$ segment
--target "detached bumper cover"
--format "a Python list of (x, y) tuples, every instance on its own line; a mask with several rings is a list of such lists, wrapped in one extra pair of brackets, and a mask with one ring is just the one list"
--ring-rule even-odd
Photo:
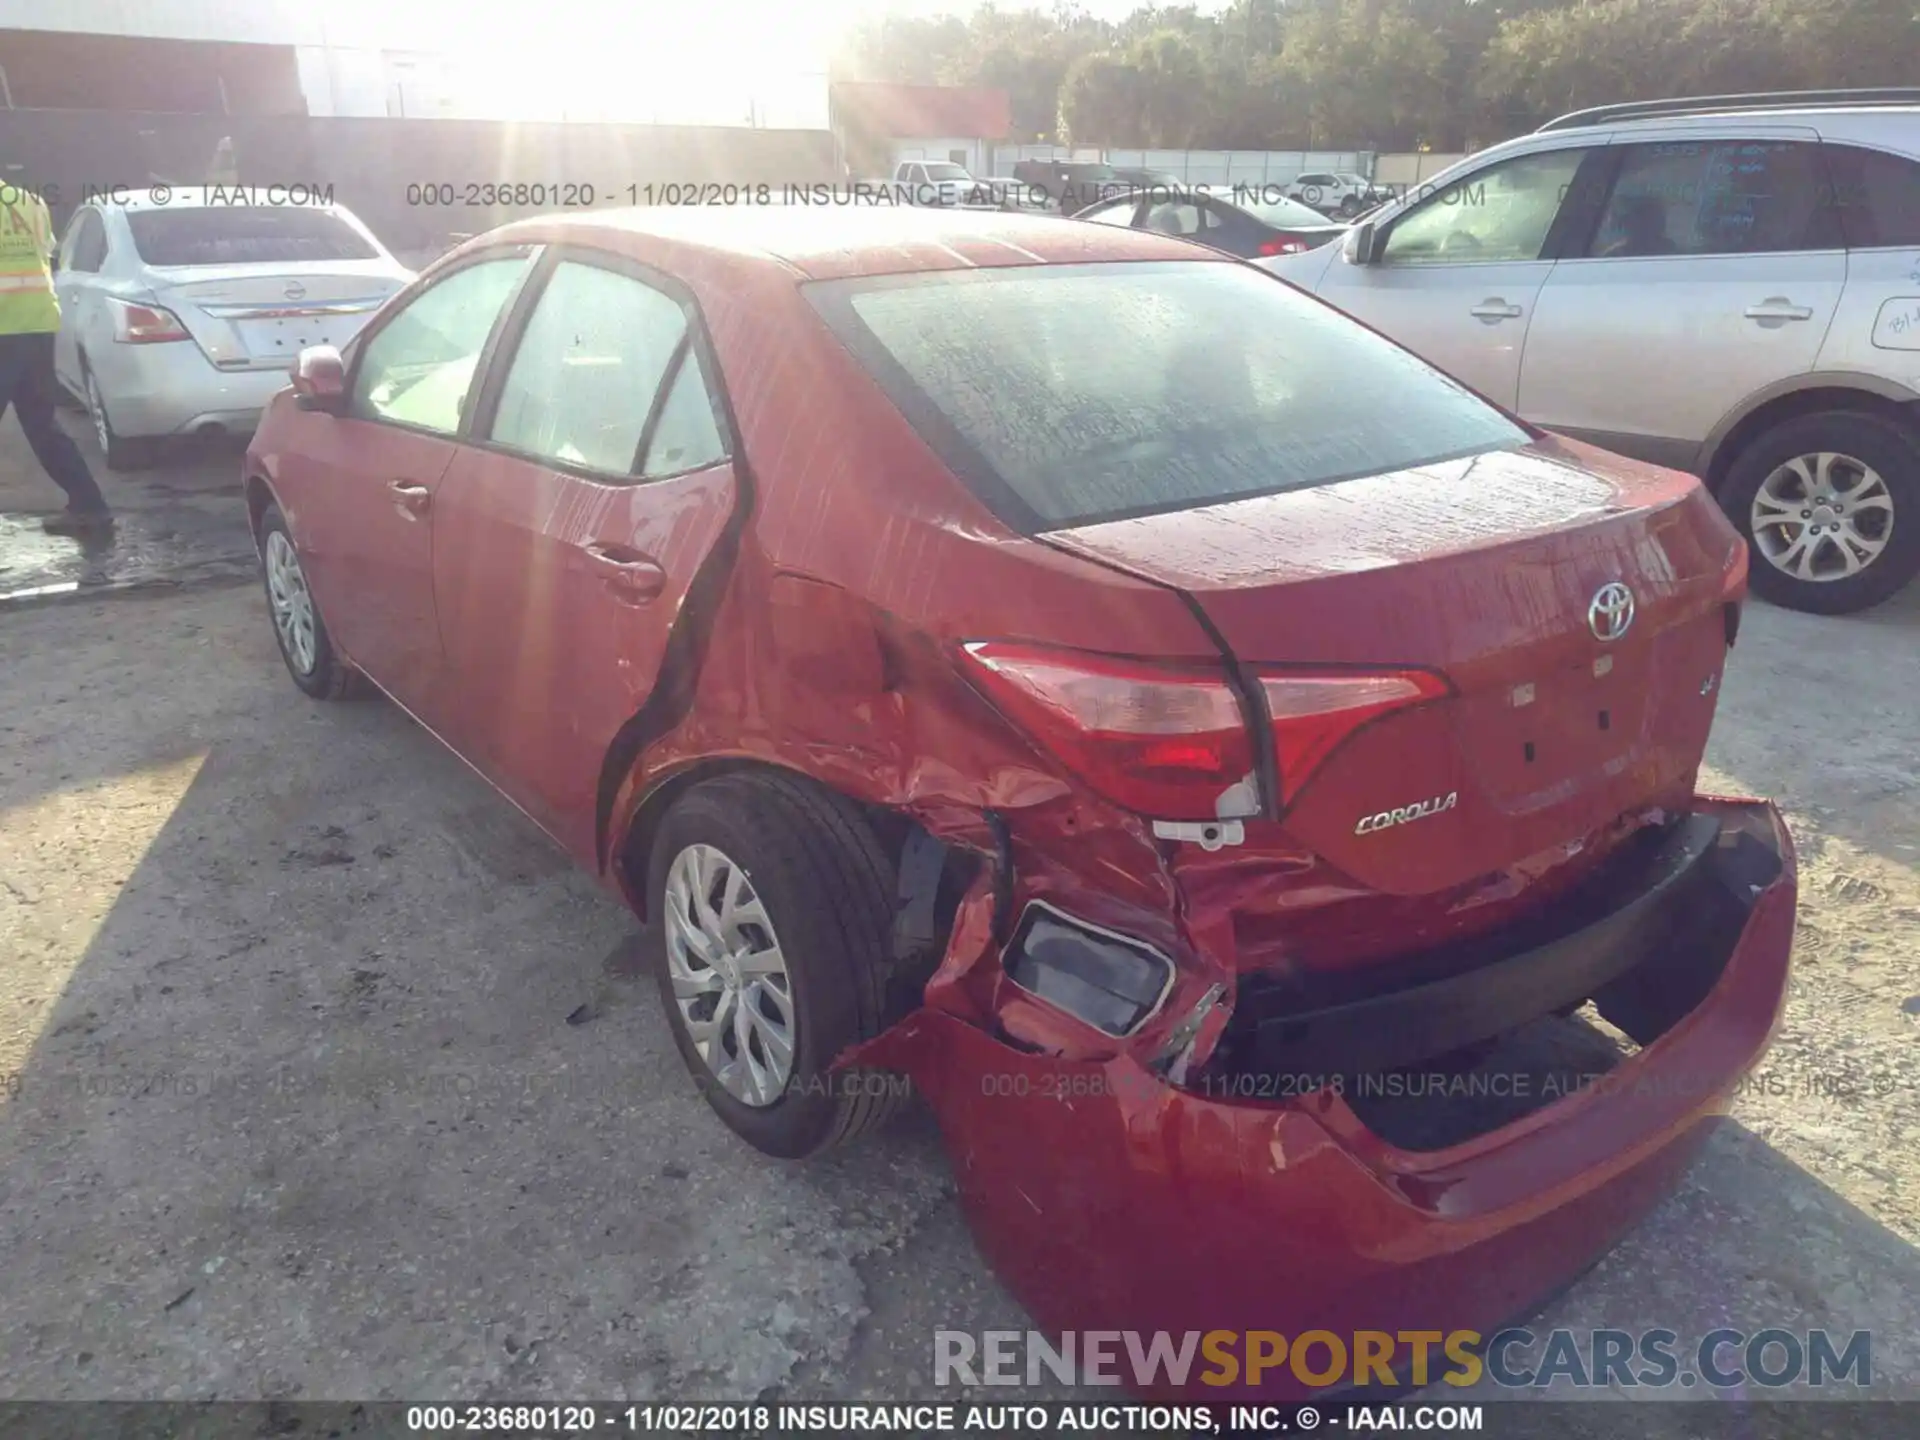
[[(1136, 1331), (1475, 1330), (1488, 1334), (1576, 1277), (1668, 1192), (1769, 1040), (1784, 1002), (1798, 892), (1790, 838), (1776, 810), (1763, 801), (1700, 800), (1696, 812), (1717, 822), (1709, 849), (1676, 851), (1698, 886), (1689, 907), (1721, 917), (1661, 944), (1638, 922), (1623, 925), (1618, 944), (1646, 951), (1638, 964), (1588, 964), (1575, 990), (1593, 985), (1658, 1035), (1599, 1083), (1557, 1100), (1513, 1123), (1442, 1151), (1399, 1150), (1368, 1130), (1344, 1101), (1325, 1089), (1281, 1104), (1223, 1099), (1169, 1085), (1127, 1056), (1092, 1064), (1021, 1051), (954, 1015), (924, 1009), (845, 1060), (909, 1072), (938, 1112), (976, 1239), (998, 1272), (1046, 1331)], [(1184, 1389), (1165, 1384), (1149, 1398), (1209, 1402), (1298, 1399), (1305, 1392), (1289, 1371), (1269, 1370), (1261, 1387), (1200, 1385), (1197, 1366)]]

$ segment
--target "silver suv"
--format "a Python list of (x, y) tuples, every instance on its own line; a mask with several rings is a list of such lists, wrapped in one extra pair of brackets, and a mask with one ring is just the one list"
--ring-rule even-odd
[(1780, 605), (1826, 614), (1854, 612), (1892, 596), (1920, 569), (1920, 88), (1695, 98), (1583, 110), (1466, 159), (1354, 227), (1343, 244), (1259, 263), (1409, 346), (1442, 369), (1534, 423), (1626, 454), (1699, 474), (1752, 543), (1752, 587)]

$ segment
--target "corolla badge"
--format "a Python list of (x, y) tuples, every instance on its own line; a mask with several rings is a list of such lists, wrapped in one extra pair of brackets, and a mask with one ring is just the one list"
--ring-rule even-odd
[(1358, 821), (1353, 832), (1357, 835), (1364, 835), (1432, 816), (1454, 808), (1459, 800), (1457, 791), (1408, 806), (1400, 807), (1364, 817)]
[(1591, 630), (1596, 638), (1604, 642), (1615, 641), (1623, 637), (1632, 624), (1635, 613), (1635, 601), (1632, 591), (1623, 583), (1616, 581), (1603, 585), (1590, 602), (1587, 619)]

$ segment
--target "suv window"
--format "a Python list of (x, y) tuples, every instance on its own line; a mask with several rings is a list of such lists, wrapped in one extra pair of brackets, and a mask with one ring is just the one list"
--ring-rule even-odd
[[(811, 302), (952, 470), (1010, 525), (1030, 533), (1310, 486), (1526, 444), (1529, 433), (1496, 409), (1389, 341), (1255, 267), (1198, 260), (1033, 266), (818, 282), (805, 287)], [(1393, 396), (1393, 424), (1381, 424), (1380, 395)]]
[(94, 273), (100, 270), (105, 261), (108, 245), (103, 219), (97, 210), (85, 209), (78, 214), (70, 230), (62, 251), (61, 268), (79, 273)]
[(300, 206), (268, 207), (213, 206), (129, 212), (127, 218), (136, 252), (145, 263), (163, 268), (252, 263), (363, 260), (379, 258), (379, 251), (347, 221), (324, 209)]
[(454, 271), (413, 298), (368, 340), (356, 364), (351, 411), (355, 415), (450, 435), (458, 431), (478, 360), (495, 322), (528, 267), (528, 256), (521, 254), (478, 262)]
[[(489, 436), (501, 445), (565, 466), (625, 477), (636, 473), (640, 443), (661, 385), (687, 348), (688, 320), (678, 301), (631, 275), (570, 260), (557, 265), (538, 300), (506, 376)], [(676, 434), (666, 444), (681, 451), (675, 470), (720, 459), (717, 433), (703, 386), (682, 396), (668, 395)], [(704, 435), (696, 422), (699, 409), (707, 412)], [(698, 369), (684, 371), (698, 388)]]
[(1833, 248), (1841, 244), (1827, 186), (1822, 181), (1819, 147), (1812, 142), (1751, 140), (1747, 141), (1686, 141), (1626, 146), (1609, 196), (1587, 252), (1590, 256), (1622, 258), (1661, 255), (1743, 254)]
[(1380, 257), (1383, 264), (1449, 264), (1528, 261), (1539, 259), (1555, 219), (1588, 152), (1583, 149), (1559, 149), (1500, 162), (1455, 181), (1394, 220)]
[(1840, 221), (1847, 245), (1856, 248), (1920, 246), (1920, 164), (1906, 157), (1829, 142), (1822, 146), (1838, 207)]

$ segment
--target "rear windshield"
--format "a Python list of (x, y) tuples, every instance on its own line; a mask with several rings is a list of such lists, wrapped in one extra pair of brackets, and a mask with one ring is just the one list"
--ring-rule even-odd
[(1030, 533), (1297, 489), (1520, 445), (1532, 438), (1524, 428), (1414, 356), (1255, 267), (1204, 260), (986, 269), (820, 282), (806, 288), (817, 309), (943, 459), (1008, 524)]
[(1273, 197), (1243, 193), (1233, 197), (1232, 201), (1267, 225), (1276, 227), (1303, 226), (1325, 228), (1329, 223), (1325, 216), (1303, 204), (1281, 197)]
[(378, 251), (347, 222), (327, 210), (295, 206), (275, 207), (213, 206), (132, 212), (127, 217), (136, 250), (144, 263), (165, 268), (255, 263), (364, 260), (378, 258)]

